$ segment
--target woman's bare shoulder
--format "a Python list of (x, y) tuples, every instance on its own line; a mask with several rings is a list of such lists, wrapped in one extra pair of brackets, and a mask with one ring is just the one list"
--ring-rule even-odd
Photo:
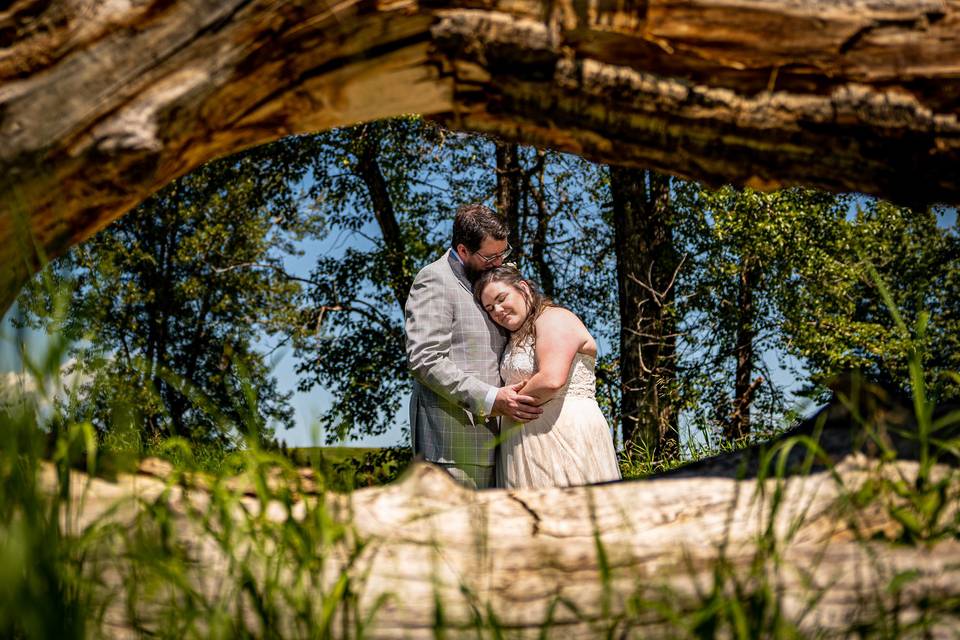
[(560, 307), (548, 307), (537, 320), (536, 325), (538, 333), (552, 340), (559, 340), (574, 345), (577, 351), (595, 356), (597, 352), (596, 343), (580, 318), (570, 310)]
[(552, 306), (545, 308), (535, 322), (539, 329), (542, 326), (555, 326), (559, 327), (584, 326), (579, 317), (571, 311), (565, 308), (557, 306)]

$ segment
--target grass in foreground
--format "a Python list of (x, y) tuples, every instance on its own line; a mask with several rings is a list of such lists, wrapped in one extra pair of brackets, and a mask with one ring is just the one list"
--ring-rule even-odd
[[(62, 387), (56, 356), (30, 369), (36, 391), (2, 394), (0, 444), (0, 638), (77, 638), (110, 634), (117, 623), (142, 636), (182, 637), (363, 638), (390, 596), (363, 601), (366, 579), (359, 561), (376, 543), (358, 536), (341, 504), (329, 504), (325, 496), (300, 501), (308, 492), (294, 461), (252, 439), (212, 464), (216, 454), (177, 440), (156, 445), (175, 465), (160, 494), (140, 497), (134, 517), (118, 520), (112, 513), (88, 522), (80, 518), (86, 497), (70, 471), (79, 464), (95, 475), (109, 459), (123, 469), (122, 446), (114, 442), (112, 457), (104, 455), (90, 423), (67, 424), (50, 418), (48, 390)], [(622, 607), (613, 606), (613, 574), (599, 531), (595, 535), (604, 618), (582, 622), (602, 636), (625, 636), (658, 620), (658, 636), (692, 638), (804, 638), (803, 617), (816, 607), (822, 588), (812, 583), (808, 602), (798, 611), (787, 606), (778, 576), (785, 570), (783, 557), (795, 528), (782, 537), (771, 527), (759, 532), (755, 554), (747, 566), (733, 565), (721, 549), (707, 584), (693, 594), (678, 594), (652, 576), (637, 576), (633, 591), (619, 586)], [(917, 431), (900, 435), (916, 441), (920, 471), (914, 479), (881, 472), (861, 487), (850, 487), (845, 516), (855, 523), (858, 510), (882, 508), (897, 526), (881, 542), (925, 548), (944, 540), (960, 539), (956, 468), (938, 476), (933, 470), (939, 461), (960, 451), (956, 430), (960, 415), (934, 417), (933, 406), (924, 393), (921, 362), (912, 359), (911, 376)], [(958, 615), (960, 603), (956, 598), (927, 598), (913, 619), (899, 607), (917, 577), (908, 571), (892, 575), (866, 616), (851, 622), (849, 633), (861, 637), (895, 638), (932, 636), (938, 622)], [(759, 481), (768, 483), (763, 521), (771, 523), (781, 506), (790, 451), (804, 452), (801, 474), (824, 458), (816, 435), (780, 440), (763, 458)], [(369, 467), (373, 478), (397, 473), (403, 459), (382, 457), (385, 450), (367, 451), (360, 457), (322, 450), (305, 452), (328, 487), (357, 487), (357, 468)], [(451, 627), (443, 600), (435, 601), (435, 619), (422, 622), (438, 638), (452, 633), (505, 638), (512, 634), (489, 604), (471, 600), (477, 615), (468, 629)], [(563, 637), (566, 629), (553, 623), (558, 610), (578, 616), (577, 604), (557, 598), (550, 604), (540, 627), (541, 637)], [(862, 415), (859, 427), (880, 446), (883, 465), (896, 461), (870, 422)], [(195, 490), (189, 479), (199, 470), (209, 471), (207, 490)], [(857, 417), (857, 401), (850, 397), (850, 413)], [(865, 532), (860, 543), (874, 543)], [(45, 469), (54, 473), (42, 484)]]
[[(210, 490), (201, 492), (207, 502), (190, 503), (182, 498), (200, 464), (184, 445), (163, 493), (140, 502), (138, 517), (119, 527), (111, 517), (85, 524), (59, 514), (77, 514), (82, 506), (72, 494), (70, 468), (80, 462), (92, 473), (98, 472), (97, 442), (88, 424), (49, 434), (29, 402), (6, 406), (0, 464), (3, 491), (0, 495), (0, 636), (33, 638), (98, 636), (103, 632), (110, 604), (124, 603), (122, 621), (140, 634), (170, 637), (362, 637), (390, 597), (360, 606), (366, 579), (357, 562), (375, 542), (358, 537), (347, 519), (321, 497), (295, 505), (306, 491), (295, 464), (280, 453), (262, 450), (255, 444), (227, 455), (223, 473), (208, 474)], [(639, 575), (633, 592), (621, 592), (622, 606), (608, 607), (608, 617), (588, 622), (600, 635), (621, 635), (648, 629), (651, 618), (659, 621), (657, 636), (692, 638), (805, 638), (803, 618), (816, 608), (820, 592), (814, 584), (803, 610), (786, 607), (781, 579), (784, 552), (792, 540), (769, 529), (759, 532), (754, 559), (745, 566), (727, 560), (722, 550), (707, 583), (696, 594), (679, 593)], [(960, 535), (955, 506), (958, 479), (955, 471), (944, 478), (923, 471), (912, 485), (880, 474), (873, 483), (851, 489), (847, 517), (855, 518), (857, 509), (887, 508), (900, 527), (892, 542), (923, 546)], [(932, 633), (940, 619), (956, 615), (960, 602), (947, 598), (928, 601), (917, 620), (884, 603), (909, 593), (915, 575), (896, 574), (876, 601), (873, 617), (858, 619), (852, 632), (862, 637), (912, 637)], [(783, 439), (764, 455), (759, 481), (775, 482), (766, 496), (764, 521), (771, 521), (783, 504), (784, 480), (791, 451), (804, 452), (802, 474), (822, 456), (816, 435)], [(482, 637), (512, 637), (496, 612), (478, 600), (472, 629)], [(565, 626), (554, 626), (553, 614), (580, 615), (575, 603), (557, 599), (541, 627), (541, 635), (562, 637)], [(929, 471), (943, 453), (957, 450), (958, 442), (928, 439), (921, 469)], [(37, 484), (43, 449), (53, 436), (54, 488)], [(598, 531), (596, 539), (603, 593), (610, 599), (614, 569), (604, 564), (605, 551)], [(432, 622), (436, 636), (467, 631), (450, 626), (443, 602), (436, 602), (438, 615)], [(956, 415), (931, 421), (927, 433), (945, 435), (960, 422)], [(234, 488), (236, 475), (254, 492), (251, 498)], [(199, 559), (195, 542), (201, 538), (213, 542)], [(381, 451), (376, 449), (357, 457), (342, 457), (336, 464), (364, 459)], [(217, 590), (198, 588), (202, 580), (215, 577)], [(268, 507), (281, 517), (266, 518)]]

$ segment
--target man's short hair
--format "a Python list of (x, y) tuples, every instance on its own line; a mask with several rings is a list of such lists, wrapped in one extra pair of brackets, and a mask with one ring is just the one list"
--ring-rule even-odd
[(486, 237), (490, 236), (496, 240), (503, 240), (508, 237), (509, 229), (505, 221), (487, 206), (477, 203), (473, 203), (460, 206), (456, 212), (453, 227), (452, 247), (454, 251), (459, 244), (463, 244), (471, 252), (477, 251)]

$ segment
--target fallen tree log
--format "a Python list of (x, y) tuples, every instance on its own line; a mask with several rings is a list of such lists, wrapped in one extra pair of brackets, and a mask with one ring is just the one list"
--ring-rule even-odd
[[(300, 470), (298, 480), (276, 477), (272, 494), (264, 488), (271, 482), (205, 486), (176, 479), (162, 463), (112, 481), (75, 474), (71, 489), (82, 508), (74, 527), (120, 523), (120, 531), (132, 532), (138, 517), (151, 512), (176, 538), (166, 546), (182, 547), (189, 579), (200, 595), (222, 605), (220, 593), (237, 591), (226, 607), (255, 634), (271, 619), (277, 633), (297, 636), (297, 615), (263, 616), (268, 596), (281, 600), (280, 611), (297, 607), (297, 585), (308, 584), (308, 598), (333, 598), (338, 635), (353, 636), (363, 620), (362, 635), (373, 637), (433, 637), (440, 632), (458, 637), (498, 631), (529, 637), (545, 632), (561, 637), (679, 637), (710, 624), (720, 633), (733, 630), (735, 605), (744, 609), (744, 620), (759, 636), (778, 636), (789, 630), (828, 638), (896, 629), (950, 638), (960, 620), (960, 542), (956, 539), (960, 482), (955, 466), (940, 464), (927, 468), (911, 456), (900, 408), (867, 415), (880, 430), (866, 429), (837, 405), (772, 444), (708, 461), (668, 477), (566, 489), (473, 492), (462, 488), (436, 467), (416, 463), (399, 483), (343, 495), (318, 493), (314, 474)], [(131, 633), (131, 611), (151, 610), (149, 597), (129, 608), (129, 581), (144, 581), (147, 571), (124, 567), (126, 542), (111, 544), (102, 572), (121, 595), (111, 600), (104, 623), (111, 636)], [(935, 486), (944, 500), (923, 540), (905, 535), (923, 486)], [(181, 600), (174, 599), (137, 624), (146, 630), (186, 615)], [(312, 558), (320, 564), (313, 581), (304, 579), (303, 566)], [(752, 469), (719, 463), (733, 459), (762, 461)], [(867, 455), (900, 447), (906, 459)], [(348, 579), (351, 598), (330, 596)], [(56, 486), (52, 467), (45, 468), (47, 487)], [(248, 588), (273, 576), (273, 587)], [(227, 485), (236, 501), (223, 502)], [(298, 547), (299, 564), (287, 554)], [(781, 468), (777, 450), (787, 455)]]
[(281, 137), (407, 113), (428, 114), (448, 126), (564, 150), (602, 161), (648, 167), (713, 183), (730, 182), (766, 188), (796, 184), (871, 193), (911, 204), (959, 200), (960, 6), (955, 0), (813, 0), (639, 0), (627, 3), (398, 1), (321, 3), (309, 1), (191, 0), (132, 2), (15, 0), (0, 11), (0, 308), (7, 308), (25, 280), (42, 262), (95, 233), (163, 185), (208, 160)]

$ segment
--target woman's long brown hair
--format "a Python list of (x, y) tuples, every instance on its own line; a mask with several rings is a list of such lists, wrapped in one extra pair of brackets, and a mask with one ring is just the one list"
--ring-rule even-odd
[[(524, 322), (510, 337), (513, 344), (522, 344), (529, 336), (536, 343), (535, 321), (546, 308), (554, 306), (553, 302), (540, 291), (536, 284), (529, 280), (523, 278), (518, 269), (511, 265), (503, 265), (484, 272), (474, 284), (474, 296), (477, 302), (482, 305), (481, 297), (484, 289), (493, 282), (501, 282), (511, 286), (518, 290), (523, 297), (527, 306), (528, 312)], [(527, 285), (521, 287), (521, 283)]]

